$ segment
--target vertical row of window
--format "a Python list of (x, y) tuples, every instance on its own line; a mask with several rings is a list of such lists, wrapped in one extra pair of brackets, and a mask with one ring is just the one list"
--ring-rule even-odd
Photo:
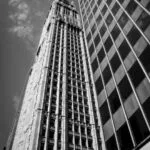
[[(56, 108), (59, 107), (59, 116), (60, 116), (58, 120), (58, 140), (57, 149), (61, 149), (61, 121), (62, 103), (62, 84), (63, 70), (61, 69), (59, 73), (59, 64), (61, 65), (61, 68), (63, 68), (63, 55), (62, 57), (60, 62), (59, 63), (60, 50), (60, 41), (62, 40), (62, 44), (63, 43), (63, 39), (61, 39), (60, 40), (61, 32), (61, 23), (56, 22), (58, 23), (55, 24), (55, 28), (53, 36), (53, 41), (51, 46), (51, 50), (49, 66), (49, 71), (47, 76), (47, 80), (45, 94), (43, 109), (42, 116), (41, 128), (40, 139), (39, 138), (40, 144), (39, 143), (40, 150), (42, 150), (44, 149), (45, 141), (46, 138), (48, 139), (47, 148), (48, 149), (53, 149), (55, 140), (54, 138), (56, 130), (55, 124), (56, 122)], [(60, 81), (59, 87), (60, 85), (59, 96), (59, 105), (60, 106), (56, 105), (57, 98), (58, 82), (58, 77)], [(46, 133), (47, 127), (48, 129), (48, 133), (47, 137), (46, 137)], [(48, 128), (47, 126), (47, 122), (49, 122), (49, 126)], [(50, 98), (50, 89), (52, 93), (51, 96)], [(50, 110), (49, 116), (48, 118), (48, 111)]]
[(91, 133), (90, 118), (89, 113), (88, 100), (86, 90), (86, 86), (84, 72), (82, 57), (81, 48), (80, 38), (78, 29), (75, 28), (71, 26), (68, 27), (67, 38), (67, 86), (67, 90), (68, 120), (68, 136), (69, 150), (74, 149), (74, 144), (76, 148), (77, 149), (86, 148), (88, 147), (92, 149), (92, 140)]

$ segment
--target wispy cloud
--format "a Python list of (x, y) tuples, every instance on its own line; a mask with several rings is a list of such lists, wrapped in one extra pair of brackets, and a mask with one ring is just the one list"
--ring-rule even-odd
[[(10, 0), (8, 4), (12, 8), (10, 14), (9, 12), (9, 17), (12, 22), (12, 26), (7, 30), (11, 33), (14, 34), (20, 38), (22, 38), (26, 43), (29, 49), (35, 48), (35, 43), (37, 42), (37, 38), (39, 38), (39, 33), (37, 33), (37, 30), (38, 26), (37, 21), (39, 24), (39, 20), (42, 21), (45, 15), (44, 11), (41, 10), (40, 7), (41, 2), (38, 0), (29, 0), (31, 1), (23, 0)], [(38, 18), (38, 22), (37, 20)]]
[(17, 111), (21, 100), (22, 99), (18, 96), (14, 96), (13, 99), (13, 104), (15, 111)]

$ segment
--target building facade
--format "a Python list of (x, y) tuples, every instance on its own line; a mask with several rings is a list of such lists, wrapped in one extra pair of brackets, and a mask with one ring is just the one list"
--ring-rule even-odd
[(135, 149), (149, 150), (150, 146), (149, 142), (150, 138), (150, 1), (148, 0), (78, 0), (82, 20), (84, 27), (85, 34), (89, 51), (88, 57), (90, 58), (90, 63), (93, 73), (93, 80), (95, 84), (98, 104), (102, 127), (102, 140), (107, 150), (128, 150)]
[(36, 56), (35, 62), (30, 72), (29, 78), (26, 89), (19, 117), (13, 132), (12, 132), (7, 149), (14, 150), (88, 150), (101, 150), (100, 129), (100, 121), (94, 87), (92, 83), (91, 70), (89, 66), (88, 56), (83, 32), (79, 15), (76, 10), (73, 4), (68, 2), (67, 0), (54, 0), (51, 5), (50, 10), (43, 29)]

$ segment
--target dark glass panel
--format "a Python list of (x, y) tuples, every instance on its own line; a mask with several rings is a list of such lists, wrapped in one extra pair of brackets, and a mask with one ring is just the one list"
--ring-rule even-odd
[(115, 138), (115, 136), (113, 136), (109, 139), (108, 140), (106, 143), (107, 150), (117, 150), (117, 146)]
[(102, 121), (103, 126), (109, 119), (110, 117), (107, 101), (106, 100), (104, 103), (100, 108), (100, 113)]
[(107, 29), (105, 25), (103, 24), (100, 30), (101, 37), (105, 34), (106, 30)]
[(95, 72), (96, 71), (98, 67), (98, 62), (96, 57), (92, 63), (92, 70), (94, 74)]
[(89, 49), (89, 52), (90, 56), (93, 54), (94, 50), (94, 45), (92, 43)]
[(124, 40), (118, 49), (121, 56), (123, 60), (125, 59), (131, 50), (127, 42), (125, 41), (127, 40)]
[(110, 48), (112, 47), (113, 43), (110, 37), (110, 35), (105, 42), (104, 45), (107, 52), (109, 52)]
[(116, 2), (113, 7), (112, 10), (113, 15), (115, 16), (118, 11), (120, 7), (118, 3)]
[(133, 47), (141, 36), (141, 34), (135, 26), (134, 25), (127, 35), (128, 39), (130, 42)]
[(120, 146), (121, 150), (131, 150), (133, 147), (133, 145), (130, 135), (128, 128), (126, 124), (124, 124), (117, 132), (117, 134)]
[(148, 15), (143, 9), (143, 11), (140, 16), (136, 22), (140, 29), (141, 28), (144, 32), (150, 24), (150, 15)]
[(118, 22), (121, 27), (121, 28), (125, 28), (124, 27), (126, 24), (128, 20), (128, 16), (123, 12), (123, 13), (120, 17), (118, 21)]
[(108, 99), (109, 99), (111, 109), (112, 113), (115, 113), (120, 106), (121, 105), (120, 102), (118, 94), (116, 90), (116, 88), (111, 94)]
[(107, 8), (105, 4), (104, 6), (101, 12), (102, 12), (103, 17), (104, 16), (107, 10)]
[(135, 86), (135, 88), (140, 84), (145, 77), (145, 76), (140, 66), (139, 67), (139, 63), (136, 61), (133, 65), (128, 72), (129, 72), (129, 74), (134, 86)]
[(107, 65), (103, 72), (102, 72), (105, 83), (105, 86), (107, 84), (111, 77), (112, 76), (110, 70), (109, 66)]
[(94, 40), (95, 46), (96, 48), (97, 46), (98, 45), (100, 41), (100, 37), (98, 33)]
[(130, 84), (127, 78), (127, 76), (124, 76), (124, 77), (121, 81), (118, 86), (119, 88), (120, 93), (123, 101), (124, 101), (129, 97), (132, 92), (132, 89)]
[(132, 14), (135, 10), (137, 6), (137, 4), (134, 0), (130, 0), (130, 1), (127, 6), (126, 9), (130, 16), (131, 14), (132, 16)]
[(121, 62), (119, 58), (117, 53), (115, 53), (113, 57), (110, 61), (110, 63), (112, 67), (113, 72), (115, 73), (117, 69), (118, 69), (121, 64)]
[(114, 40), (115, 41), (119, 35), (120, 34), (120, 30), (117, 24), (116, 24), (111, 32), (111, 34)]
[(150, 72), (150, 45), (147, 45), (147, 46), (142, 53), (139, 58), (140, 58), (141, 61), (143, 65), (148, 73)]
[(135, 139), (137, 143), (138, 144), (144, 140), (149, 134), (149, 132), (143, 117), (141, 112), (142, 111), (138, 110), (129, 118), (131, 119), (129, 119), (133, 134), (134, 134)]
[(102, 47), (98, 54), (98, 59), (100, 63), (101, 63), (105, 56), (104, 49)]

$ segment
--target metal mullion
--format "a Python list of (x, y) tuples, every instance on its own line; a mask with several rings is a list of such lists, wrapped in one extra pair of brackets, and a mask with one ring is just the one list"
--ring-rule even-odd
[[(72, 117), (73, 117), (71, 124), (72, 123), (72, 132), (73, 134), (72, 133), (73, 143), (74, 143), (74, 148), (75, 148), (75, 134), (74, 134), (74, 124), (76, 123), (74, 122), (74, 114), (75, 114), (75, 111), (74, 111), (74, 104), (73, 101), (71, 101), (72, 102), (71, 104), (72, 104), (72, 107), (73, 109), (72, 109), (73, 110), (72, 112)], [(73, 42), (71, 41), (71, 32), (73, 31), (71, 30), (71, 26), (69, 32), (70, 35), (69, 35), (69, 38), (70, 38), (70, 48), (72, 50), (72, 44), (71, 43)], [(72, 83), (72, 63), (73, 62), (71, 58), (71, 67), (70, 67), (70, 72), (71, 72), (71, 86), (73, 86), (73, 83)], [(71, 98), (72, 98), (72, 100), (73, 100), (73, 88), (71, 92)], [(72, 51), (71, 51), (71, 57), (72, 57)], [(73, 122), (73, 123), (72, 122)]]
[[(125, 118), (129, 131), (134, 147), (136, 145), (135, 142), (135, 140), (133, 136), (132, 137), (132, 132), (128, 119), (124, 106), (122, 100), (121, 95), (118, 88), (116, 81), (116, 79), (111, 67), (109, 57), (108, 59), (108, 55), (105, 48), (104, 44), (103, 39), (99, 33), (100, 38), (101, 38), (104, 50), (105, 55), (108, 63), (108, 65), (110, 69), (113, 80), (118, 94), (121, 105), (123, 110), (123, 115), (124, 113)], [(102, 17), (102, 20), (104, 23), (111, 38), (113, 40), (111, 35), (109, 31), (108, 27), (101, 13), (100, 13)], [(115, 44), (114, 41), (113, 42), (113, 44)], [(105, 4), (107, 5), (106, 2)], [(116, 45), (115, 48), (116, 50)]]
[(64, 36), (63, 51), (64, 51), (63, 54), (64, 52), (63, 59), (64, 57), (63, 62), (63, 75), (64, 73), (63, 77), (63, 81), (62, 85), (63, 89), (62, 96), (62, 119), (63, 117), (62, 122), (62, 126), (63, 124), (62, 129), (62, 150), (66, 150), (68, 149), (67, 146), (67, 133), (66, 129), (67, 131), (66, 116), (66, 110), (67, 112), (66, 107), (66, 87), (67, 89), (66, 84), (66, 78), (67, 80), (66, 75), (67, 71), (66, 66), (67, 68), (67, 62), (66, 64), (67, 60), (67, 29), (68, 27), (66, 23), (64, 25)]
[(138, 5), (139, 6), (149, 15), (150, 15), (150, 13), (141, 3), (136, 0), (134, 0)]
[[(75, 60), (76, 59), (75, 50), (76, 48), (75, 47), (76, 39), (75, 41), (76, 37), (76, 32), (74, 26), (73, 28), (73, 32), (74, 36), (73, 39), (73, 43), (74, 49), (73, 47), (73, 52), (75, 56)], [(78, 108), (77, 112), (78, 110), (78, 120), (81, 120), (80, 118), (79, 107), (79, 100), (77, 104), (77, 110)], [(80, 143), (79, 147), (82, 148), (82, 142), (81, 138), (82, 140), (81, 135), (80, 133), (79, 139), (79, 143)], [(77, 96), (78, 97), (79, 97), (78, 90), (78, 84), (76, 87), (77, 92), (76, 90)], [(76, 79), (75, 77), (76, 83), (78, 81), (77, 78), (77, 73), (76, 75)], [(81, 126), (81, 122), (79, 121), (79, 126)], [(76, 65), (76, 60), (74, 61), (75, 63)], [(75, 69), (75, 66), (74, 67)], [(77, 135), (77, 137), (78, 137), (78, 136)]]
[[(60, 91), (60, 73), (58, 75), (57, 90), (57, 94), (56, 98), (57, 96), (56, 109), (56, 130), (55, 135), (56, 133), (55, 138), (56, 138), (55, 141), (54, 149), (57, 150), (58, 146), (58, 130), (59, 124), (58, 126), (59, 122), (59, 111), (60, 103), (59, 98), (60, 100), (60, 93), (59, 95)], [(60, 27), (61, 25), (60, 32), (60, 42), (59, 47), (60, 45), (59, 49), (60, 53), (59, 54), (59, 63), (58, 72), (62, 72), (61, 71), (61, 65), (62, 51), (62, 40), (63, 28), (61, 23)]]
[[(51, 81), (49, 96), (49, 100), (48, 104), (49, 102), (48, 113), (47, 117), (47, 121), (46, 125), (47, 123), (46, 127), (45, 140), (44, 150), (47, 150), (48, 140), (49, 128), (50, 120), (50, 116), (51, 102), (52, 90), (53, 84)], [(54, 25), (56, 29), (56, 31), (58, 31), (58, 25), (57, 21)], [(55, 45), (54, 50), (54, 57), (56, 54), (56, 49), (55, 51), (56, 47)], [(54, 67), (55, 61), (53, 58), (53, 63), (52, 67)], [(51, 76), (53, 79), (54, 75), (54, 72), (52, 72)], [(59, 34), (57, 32), (55, 33)], [(56, 42), (56, 37), (55, 40)]]
[[(76, 38), (77, 46), (77, 50), (79, 50), (79, 48), (78, 35), (79, 35), (81, 31), (76, 31)], [(86, 107), (85, 106), (83, 99), (83, 90), (84, 89), (80, 88), (79, 87), (77, 83), (78, 89), (79, 90), (80, 89), (82, 94), (82, 107)], [(81, 148), (83, 148), (82, 143), (82, 135), (80, 131), (81, 143)], [(83, 113), (82, 112), (83, 118), (84, 116), (84, 121), (86, 118), (85, 114)], [(80, 115), (80, 105), (78, 102), (79, 113)], [(79, 54), (77, 51), (77, 55), (79, 59)], [(80, 128), (79, 126), (81, 132), (81, 121), (80, 123)], [(87, 135), (86, 137), (86, 146), (87, 144)], [(79, 75), (81, 78), (81, 73)], [(80, 67), (82, 66), (80, 65), (79, 65)], [(76, 74), (77, 72), (77, 71), (76, 69)], [(80, 41), (82, 40), (81, 38)], [(75, 67), (77, 68), (77, 66)], [(76, 62), (76, 64), (77, 64), (77, 63)], [(80, 70), (81, 70), (81, 69), (80, 68)], [(84, 114), (84, 115), (83, 115), (83, 114)]]
[[(73, 39), (73, 51), (75, 58), (76, 59), (75, 51), (76, 47), (75, 49), (76, 46), (75, 44), (76, 42), (76, 33), (75, 28), (73, 28), (73, 32), (72, 30), (74, 36)], [(78, 120), (81, 120), (79, 110), (79, 102), (77, 102), (77, 108)], [(80, 133), (79, 136), (76, 137), (79, 137), (79, 143), (80, 143), (79, 147), (82, 148), (82, 143), (81, 138), (82, 140), (81, 135)], [(76, 85), (76, 89), (77, 97), (79, 97), (78, 90), (78, 85)], [(82, 126), (81, 125), (81, 122), (79, 121), (78, 127)], [(76, 71), (76, 60), (74, 62), (75, 64), (74, 68), (75, 68)], [(76, 76), (75, 80), (77, 83), (77, 73)]]
[[(111, 13), (114, 18), (114, 19), (120, 30), (124, 37), (124, 40), (125, 38), (134, 55), (136, 59), (143, 71), (149, 82), (150, 84), (150, 78), (147, 73), (144, 67), (143, 66), (143, 65), (140, 61), (134, 50), (129, 41), (125, 35), (124, 32), (118, 23), (116, 19), (110, 10), (108, 6), (109, 13), (110, 12)], [(125, 10), (118, 1), (120, 7), (123, 9), (126, 14), (130, 19), (132, 22), (136, 27), (147, 42), (150, 46), (150, 43), (148, 39), (147, 38), (139, 28), (133, 20), (128, 14)]]
[(136, 92), (133, 85), (128, 73), (124, 64), (122, 60), (120, 55), (116, 46), (116, 44), (113, 39), (111, 34), (110, 33), (109, 29), (107, 27), (107, 29), (112, 40), (115, 47), (117, 53), (120, 59), (123, 66), (123, 67), (128, 79), (132, 89), (138, 103), (138, 104), (143, 116), (147, 126), (150, 132), (150, 127), (148, 122), (144, 111), (141, 105), (140, 101)]
[[(83, 106), (83, 109), (84, 109), (83, 115), (84, 114), (84, 117), (86, 121), (86, 115), (85, 115), (85, 102), (83, 101), (83, 88), (81, 87), (81, 91), (82, 91), (82, 101), (83, 101), (82, 107)], [(83, 33), (81, 31), (79, 31), (80, 33), (79, 34), (80, 45), (81, 45), (81, 54), (84, 47), (81, 45), (81, 42), (83, 42), (83, 39), (81, 35)], [(88, 141), (87, 141), (88, 138), (86, 133), (86, 144), (88, 148)], [(77, 46), (79, 50), (79, 43), (77, 38)], [(81, 65), (79, 65), (80, 66), (80, 77), (81, 77)], [(82, 70), (82, 71), (84, 71), (85, 74), (85, 69)], [(81, 130), (81, 124), (80, 124), (80, 130)], [(80, 107), (79, 107), (79, 111), (80, 111)], [(83, 65), (85, 65), (84, 62)], [(86, 128), (87, 128), (87, 125), (86, 125)], [(82, 137), (81, 137), (81, 140), (82, 140)], [(80, 54), (78, 53), (78, 55)], [(86, 87), (88, 86), (86, 85)], [(82, 58), (83, 59), (83, 57)], [(78, 38), (78, 37), (77, 37)], [(82, 60), (83, 61), (83, 60)], [(78, 88), (79, 88), (79, 87)]]

